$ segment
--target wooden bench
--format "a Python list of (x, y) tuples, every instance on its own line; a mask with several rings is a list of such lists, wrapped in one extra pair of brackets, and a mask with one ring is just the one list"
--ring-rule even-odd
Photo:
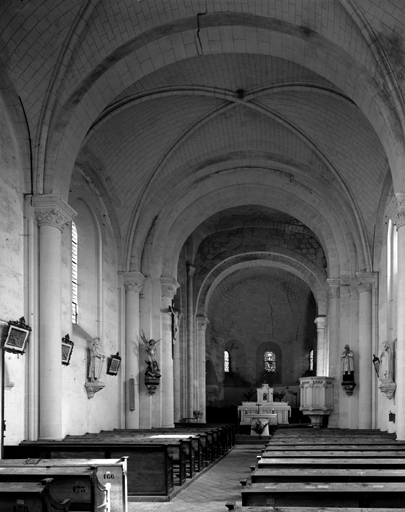
[[(88, 459), (120, 459), (127, 456), (127, 480), (128, 496), (168, 496), (174, 490), (173, 465), (168, 446), (164, 444), (144, 443), (133, 444), (129, 443), (106, 443), (87, 440), (87, 442), (70, 443), (62, 441), (24, 441), (16, 448), (20, 449), (11, 452), (20, 451), (19, 458), (69, 459), (75, 458)], [(8, 457), (6, 449), (4, 456)]]
[(1, 512), (53, 512), (60, 511), (69, 512), (70, 501), (67, 499), (62, 502), (57, 502), (50, 493), (50, 486), (53, 479), (45, 479), (39, 482), (0, 482), (0, 508)]
[(259, 469), (266, 468), (282, 468), (289, 469), (316, 468), (323, 469), (330, 468), (340, 469), (344, 468), (363, 469), (381, 468), (390, 469), (405, 469), (405, 458), (354, 458), (349, 457), (335, 458), (308, 458), (304, 457), (298, 458), (274, 458), (266, 457), (259, 459), (257, 465)]
[[(308, 507), (304, 506), (296, 507), (282, 507), (262, 506), (258, 507), (254, 506), (247, 506), (249, 507), (244, 507), (243, 512), (338, 512), (336, 511), (342, 512), (344, 511), (335, 507), (331, 507), (327, 506), (321, 508), (317, 507)], [(369, 508), (359, 508), (345, 507), (344, 512), (371, 512)], [(377, 512), (393, 512), (393, 508), (379, 508), (374, 511)], [(395, 512), (405, 511), (405, 508), (395, 508)], [(229, 508), (229, 510), (234, 510), (235, 508), (233, 505), (233, 508)], [(229, 506), (226, 504), (227, 508)]]
[(242, 488), (242, 506), (308, 506), (323, 506), (332, 504), (336, 507), (400, 507), (404, 504), (405, 496), (405, 486), (396, 483), (380, 482), (373, 483), (339, 482), (320, 483), (316, 482), (307, 483), (303, 482), (294, 482), (292, 483), (281, 483), (253, 484)]
[(301, 482), (401, 482), (405, 483), (405, 469), (382, 469), (378, 468), (372, 469), (355, 469), (351, 468), (339, 469), (315, 469), (311, 467), (310, 468), (290, 469), (271, 468), (255, 469), (250, 475), (251, 483), (262, 483)]
[(280, 451), (276, 450), (265, 450), (262, 454), (262, 458), (270, 457), (273, 458), (286, 458), (290, 457), (295, 458), (341, 458), (350, 455), (350, 457), (359, 458), (376, 458), (380, 457), (385, 458), (405, 458), (405, 450), (377, 450), (371, 451), (363, 450), (326, 450), (322, 451), (312, 450), (284, 450)]
[[(94, 471), (99, 482), (103, 486), (110, 483), (110, 512), (127, 512), (127, 457), (115, 460), (111, 459), (4, 459), (0, 460), (0, 472), (10, 468), (18, 469), (22, 468), (32, 474), (36, 471), (40, 472), (44, 469), (49, 472), (46, 476), (52, 476), (58, 473), (58, 478), (63, 478), (64, 472), (68, 472), (69, 477), (74, 475), (70, 469), (79, 468), (83, 470)], [(75, 484), (71, 486), (71, 491), (75, 494), (71, 501), (75, 502), (75, 497), (83, 491), (76, 488)]]
[(49, 468), (45, 467), (17, 466), (13, 467), (0, 467), (0, 482), (37, 482), (44, 479), (49, 479), (49, 486), (50, 492), (53, 498), (60, 502), (67, 499), (71, 502), (70, 508), (71, 512), (77, 510), (81, 511), (98, 512), (103, 509), (110, 511), (110, 484), (103, 485), (99, 481), (94, 468), (68, 467), (55, 467)]

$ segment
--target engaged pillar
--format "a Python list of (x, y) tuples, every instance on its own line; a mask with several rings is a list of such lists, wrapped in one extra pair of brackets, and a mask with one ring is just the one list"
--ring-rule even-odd
[(315, 323), (317, 326), (317, 349), (316, 372), (316, 376), (326, 376), (326, 369), (325, 367), (327, 359), (326, 354), (327, 349), (326, 342), (325, 328), (326, 326), (326, 316), (320, 316), (315, 319)]
[(398, 233), (398, 267), (397, 290), (397, 343), (396, 354), (397, 358), (396, 363), (396, 390), (395, 394), (396, 408), (396, 432), (398, 440), (405, 441), (405, 313), (404, 315), (405, 307), (405, 194), (396, 194), (397, 200), (397, 221), (396, 226)]
[(140, 272), (123, 272), (125, 291), (125, 388), (126, 392), (125, 405), (125, 422), (126, 428), (139, 428), (139, 411), (140, 407), (139, 400), (139, 381), (140, 377), (139, 356), (139, 337), (140, 333), (139, 310), (139, 297), (145, 278)]
[(49, 195), (33, 196), (33, 204), (39, 229), (39, 438), (44, 439), (62, 439), (63, 435), (62, 420), (62, 384), (61, 349), (62, 327), (62, 260), (61, 237), (64, 226), (69, 223), (76, 214), (72, 208), (56, 196)]
[(338, 427), (339, 413), (340, 360), (339, 347), (339, 332), (340, 310), (340, 279), (326, 279), (329, 286), (328, 299), (328, 341), (326, 351), (327, 363), (324, 367), (328, 369), (328, 376), (335, 378), (333, 393), (333, 411), (330, 416), (328, 423), (328, 427)]
[(355, 378), (358, 382), (359, 398), (359, 429), (368, 429), (372, 428), (372, 374), (373, 370), (372, 363), (373, 348), (372, 337), (372, 322), (373, 318), (372, 309), (372, 292), (377, 284), (377, 273), (356, 273), (358, 292), (359, 290), (359, 352), (358, 373), (355, 368)]
[(202, 413), (201, 421), (204, 422), (206, 421), (206, 378), (205, 374), (206, 364), (206, 330), (208, 321), (205, 316), (198, 316), (197, 319), (197, 331), (198, 335), (197, 339), (198, 357), (198, 405), (199, 409)]
[(188, 417), (192, 418), (195, 407), (195, 373), (194, 334), (194, 320), (193, 297), (193, 277), (196, 269), (193, 265), (188, 265), (187, 278), (187, 320), (188, 324), (187, 333), (187, 372), (188, 378), (187, 382), (188, 400)]
[(161, 380), (162, 412), (162, 427), (174, 427), (174, 386), (173, 363), (173, 350), (172, 327), (172, 315), (169, 307), (172, 305), (172, 301), (180, 284), (173, 278), (161, 277), (162, 292), (161, 307), (162, 329), (162, 357), (160, 370), (162, 375)]

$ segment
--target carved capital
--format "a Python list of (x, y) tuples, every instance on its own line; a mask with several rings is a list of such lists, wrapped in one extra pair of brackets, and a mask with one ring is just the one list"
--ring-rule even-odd
[(327, 317), (325, 316), (320, 316), (316, 318), (314, 322), (317, 326), (318, 331), (319, 330), (322, 329), (325, 329), (327, 320)]
[(205, 316), (198, 316), (197, 319), (197, 330), (200, 331), (206, 331), (209, 321)]
[(377, 289), (378, 281), (378, 273), (372, 272), (357, 272), (356, 275), (357, 282), (357, 286), (359, 293), (370, 292), (374, 289)]
[(395, 201), (391, 207), (390, 213), (390, 217), (393, 223), (396, 224), (397, 230), (405, 226), (405, 193), (399, 193), (395, 195)]
[(172, 277), (161, 277), (162, 293), (162, 298), (168, 298), (173, 299), (179, 286), (180, 286), (176, 279)]
[(123, 277), (125, 289), (128, 293), (129, 292), (141, 293), (145, 278), (142, 273), (138, 272), (122, 272), (121, 274)]
[(327, 279), (328, 287), (329, 285), (328, 295), (329, 299), (340, 298), (340, 283), (341, 285), (340, 279)]
[(187, 267), (187, 274), (189, 278), (192, 278), (196, 270), (196, 267), (192, 266), (194, 265), (189, 264)]
[(65, 225), (70, 223), (77, 214), (71, 207), (57, 196), (51, 195), (39, 195), (35, 196), (34, 195), (32, 200), (38, 226), (51, 226), (57, 228), (62, 231)]

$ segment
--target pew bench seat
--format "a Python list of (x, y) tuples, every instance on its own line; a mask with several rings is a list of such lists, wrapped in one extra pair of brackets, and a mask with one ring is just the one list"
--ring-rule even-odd
[(343, 468), (364, 469), (380, 468), (391, 469), (405, 469), (405, 458), (353, 458), (349, 457), (333, 458), (320, 458), (316, 457), (310, 458), (303, 457), (299, 458), (285, 457), (287, 458), (279, 458), (265, 457), (258, 460), (257, 464), (259, 468), (283, 468), (287, 469), (308, 468), (334, 468), (339, 469)]
[(50, 486), (53, 479), (43, 479), (45, 480), (33, 482), (25, 481), (16, 482), (12, 481), (8, 482), (0, 482), (0, 512), (69, 512), (70, 502), (67, 498), (61, 502), (54, 499), (50, 492)]
[(250, 476), (252, 483), (260, 483), (303, 482), (362, 482), (401, 482), (405, 484), (405, 469), (351, 469), (315, 469), (311, 468), (291, 469), (275, 469), (267, 468), (265, 469), (257, 469), (252, 472)]
[(378, 482), (373, 483), (359, 482), (325, 482), (321, 482), (307, 482), (252, 484), (248, 486), (242, 487), (242, 506), (319, 506), (328, 506), (332, 505), (336, 507), (387, 507), (397, 508), (403, 506), (405, 498), (405, 485), (400, 483)]

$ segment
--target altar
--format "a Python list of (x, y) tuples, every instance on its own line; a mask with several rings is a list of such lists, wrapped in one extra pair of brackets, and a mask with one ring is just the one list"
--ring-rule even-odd
[[(267, 384), (263, 384), (257, 391), (257, 402), (242, 402), (242, 406), (238, 406), (239, 422), (240, 425), (251, 426), (251, 435), (268, 435), (268, 426), (280, 424), (288, 424), (289, 417), (291, 414), (291, 408), (287, 402), (273, 402), (273, 389)], [(261, 429), (259, 424), (267, 426), (262, 433), (256, 432)]]

